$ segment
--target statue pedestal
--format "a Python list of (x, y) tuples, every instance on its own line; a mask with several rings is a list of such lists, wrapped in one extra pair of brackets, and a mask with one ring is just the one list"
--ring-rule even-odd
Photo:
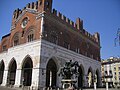
[(68, 79), (64, 79), (60, 82), (62, 82), (62, 88), (66, 90), (73, 90), (74, 88), (74, 86), (77, 81), (76, 80)]

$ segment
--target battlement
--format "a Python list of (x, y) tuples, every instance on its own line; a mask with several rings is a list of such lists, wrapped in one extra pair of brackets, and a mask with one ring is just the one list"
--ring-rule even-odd
[(40, 2), (37, 1), (35, 2), (29, 3), (26, 5), (27, 6), (22, 9), (23, 10), (19, 9), (19, 8), (14, 11), (13, 15), (13, 19), (17, 19), (18, 17), (24, 10), (29, 9), (37, 10), (38, 9), (38, 5), (41, 5), (39, 3), (41, 2), (39, 1)]
[(71, 26), (76, 30), (84, 35), (92, 40), (97, 43), (99, 43), (99, 35), (100, 34), (96, 33), (93, 35), (92, 35), (84, 29), (83, 28), (83, 20), (82, 20), (79, 18), (76, 19), (76, 22), (74, 22), (68, 18), (64, 15), (57, 11), (58, 10), (53, 9), (53, 11), (51, 13), (55, 16), (56, 16), (62, 20), (64, 21)]
[[(77, 31), (81, 33), (92, 40), (97, 43), (99, 43), (99, 34), (96, 34), (92, 35), (84, 29), (83, 28), (83, 20), (82, 20), (79, 18), (76, 19), (76, 22), (74, 22), (68, 18), (64, 15), (57, 11), (58, 10), (53, 9), (52, 11), (50, 10), (51, 13), (55, 16), (59, 18), (65, 22)], [(27, 9), (36, 10), (37, 12), (41, 12), (47, 9), (43, 9), (42, 3), (43, 4), (42, 0), (38, 0), (38, 1), (30, 3), (27, 4), (26, 7), (25, 6), (22, 10), (20, 9), (19, 8), (14, 11), (13, 15), (13, 19), (15, 19), (16, 20), (23, 11)], [(46, 5), (45, 2), (44, 4)], [(48, 2), (47, 0), (46, 2)], [(48, 3), (47, 5), (49, 5)]]

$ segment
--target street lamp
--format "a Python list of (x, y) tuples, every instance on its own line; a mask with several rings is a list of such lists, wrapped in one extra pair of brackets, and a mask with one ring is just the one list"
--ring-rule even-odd
[(94, 82), (94, 90), (96, 90), (96, 88), (97, 76), (95, 75), (93, 76)]
[(108, 90), (108, 83), (109, 81), (107, 80), (112, 79), (113, 76), (112, 73), (111, 69), (108, 75), (107, 71), (105, 71), (105, 77), (104, 75), (106, 82), (106, 90)]

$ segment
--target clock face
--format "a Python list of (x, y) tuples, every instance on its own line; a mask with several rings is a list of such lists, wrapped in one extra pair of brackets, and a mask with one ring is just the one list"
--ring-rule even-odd
[(26, 27), (28, 22), (28, 18), (27, 17), (23, 19), (22, 22), (21, 27), (24, 28)]

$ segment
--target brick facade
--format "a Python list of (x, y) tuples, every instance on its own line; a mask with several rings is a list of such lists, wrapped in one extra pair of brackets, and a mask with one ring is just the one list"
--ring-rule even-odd
[[(76, 23), (67, 18), (59, 12), (56, 11), (58, 10), (53, 9), (52, 11), (52, 0), (46, 1), (48, 0), (38, 0), (38, 1), (34, 3), (30, 3), (22, 10), (18, 9), (14, 11), (13, 15), (11, 31), (10, 34), (3, 37), (1, 42), (0, 45), (0, 52), (7, 51), (9, 47), (10, 48), (14, 46), (14, 39), (16, 34), (17, 34), (19, 39), (18, 43), (16, 40), (16, 44), (20, 45), (28, 42), (28, 36), (31, 31), (32, 31), (33, 35), (34, 33), (33, 40), (37, 40), (40, 39), (40, 35), (43, 34), (43, 39), (56, 44), (60, 46), (64, 47), (73, 51), (81, 54), (94, 59), (100, 61), (100, 38), (99, 33), (95, 33), (94, 35), (89, 34), (83, 27), (83, 21), (78, 18), (77, 17)], [(45, 32), (41, 33), (41, 18), (39, 18), (39, 13), (41, 13), (44, 11), (45, 14), (44, 19), (44, 31)], [(21, 27), (22, 21), (27, 17), (28, 19), (27, 26), (24, 28)], [(38, 20), (37, 18), (38, 16)]]

